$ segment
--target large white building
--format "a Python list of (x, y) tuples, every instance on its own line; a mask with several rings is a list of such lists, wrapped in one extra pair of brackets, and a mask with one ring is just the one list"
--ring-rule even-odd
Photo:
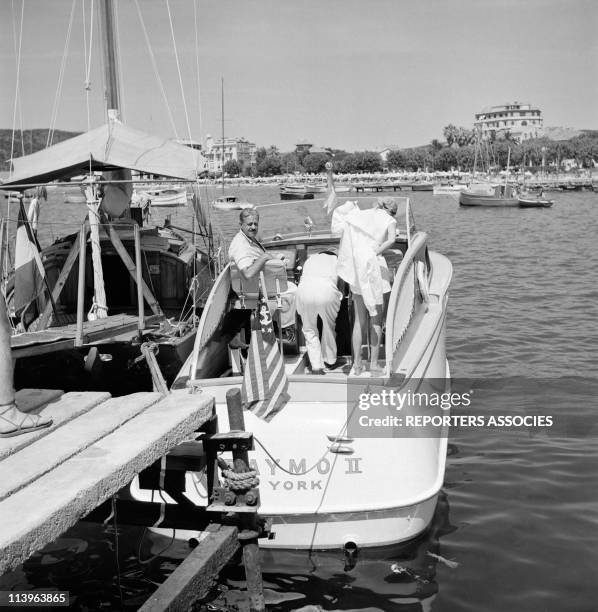
[(474, 127), (481, 132), (482, 137), (500, 137), (508, 132), (514, 138), (523, 140), (540, 136), (543, 124), (542, 115), (540, 109), (529, 104), (523, 104), (516, 101), (511, 103), (487, 108), (476, 114)]
[(206, 140), (206, 147), (202, 152), (208, 161), (208, 167), (210, 172), (215, 173), (221, 173), (223, 164), (231, 160), (237, 161), (243, 169), (248, 168), (253, 168), (256, 163), (256, 145), (243, 138), (224, 138), (224, 144), (222, 138), (218, 139), (214, 139), (211, 135), (207, 135)]

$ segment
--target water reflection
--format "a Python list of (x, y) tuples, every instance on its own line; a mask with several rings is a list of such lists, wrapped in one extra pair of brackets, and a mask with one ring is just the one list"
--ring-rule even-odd
[[(442, 556), (441, 538), (457, 529), (449, 521), (449, 502), (447, 494), (441, 491), (430, 529), (418, 539), (404, 544), (388, 547), (359, 550), (353, 567), (348, 567), (344, 551), (262, 551), (262, 567), (267, 609), (283, 612), (305, 608), (333, 610), (363, 609), (372, 610), (430, 610), (440, 588), (436, 575), (438, 564), (453, 564)], [(244, 599), (244, 574), (242, 564), (236, 563), (225, 570), (221, 577), (221, 582), (208, 597), (201, 610), (231, 610)]]

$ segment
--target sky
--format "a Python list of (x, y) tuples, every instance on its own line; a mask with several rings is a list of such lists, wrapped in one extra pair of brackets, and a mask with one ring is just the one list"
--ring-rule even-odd
[[(276, 145), (281, 151), (290, 151), (298, 141), (351, 151), (423, 145), (442, 137), (443, 128), (450, 123), (471, 129), (475, 114), (485, 107), (517, 101), (541, 108), (545, 126), (598, 129), (598, 2), (591, 0), (142, 0), (116, 0), (123, 120), (132, 127), (167, 137), (189, 138), (204, 141), (208, 134), (218, 138), (222, 132), (221, 85), (224, 81), (224, 132), (227, 137), (243, 137), (260, 146)], [(82, 131), (104, 123), (104, 83), (96, 0), (0, 0), (0, 128), (47, 128), (53, 123), (57, 129)], [(90, 91), (85, 91), (86, 66), (91, 30)], [(151, 54), (144, 38), (144, 26), (151, 44)], [(71, 33), (68, 37), (70, 15), (74, 6)], [(162, 80), (166, 103), (156, 73)]]

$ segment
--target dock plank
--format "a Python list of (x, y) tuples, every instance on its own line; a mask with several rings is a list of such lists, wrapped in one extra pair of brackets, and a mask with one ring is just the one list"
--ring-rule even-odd
[(116, 430), (69, 459), (0, 503), (0, 574), (12, 569), (25, 560), (34, 552), (53, 540), (97, 506), (130, 482), (134, 476), (188, 437), (211, 417), (214, 404), (213, 397), (202, 394), (189, 394), (186, 390), (173, 393), (148, 408)]
[(57, 400), (49, 403), (40, 408), (30, 410), (30, 412), (50, 416), (53, 420), (52, 425), (46, 428), (12, 438), (0, 438), (0, 461), (37, 440), (48, 435), (64, 424), (93, 408), (111, 397), (109, 392), (67, 392)]
[(162, 398), (161, 393), (144, 392), (127, 396), (124, 402), (121, 397), (109, 399), (95, 406), (87, 412), (65, 424), (49, 436), (45, 436), (7, 457), (0, 464), (1, 477), (0, 484), (0, 501), (31, 483), (71, 457), (112, 432)]
[(232, 526), (223, 526), (217, 527), (213, 524), (213, 529), (208, 528), (208, 534), (158, 589), (145, 603), (138, 612), (168, 612), (192, 610), (196, 601), (206, 596), (212, 587), (215, 578), (239, 547), (238, 534), (237, 528)]

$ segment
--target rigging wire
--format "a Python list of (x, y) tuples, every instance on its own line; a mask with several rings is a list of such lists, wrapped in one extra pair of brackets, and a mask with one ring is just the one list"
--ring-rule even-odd
[(186, 122), (188, 137), (190, 142), (192, 139), (189, 116), (186, 101), (184, 88), (179, 58), (177, 49), (172, 17), (169, 0), (166, 0), (166, 4), (169, 20), (171, 34), (177, 69), (178, 76)]
[(46, 146), (47, 147), (51, 146), (53, 140), (62, 90), (67, 59), (73, 24), (76, 4), (76, 0), (73, 0), (72, 3), (66, 38), (62, 56), (52, 110), (50, 119), (50, 123), (47, 137)]
[[(91, 80), (91, 70), (93, 41), (93, 28), (94, 0), (90, 3), (89, 45), (87, 48), (86, 32), (85, 21), (86, 23), (85, 6), (85, 0), (83, 0), (83, 20), (84, 42), (84, 50), (85, 88), (87, 123), (87, 128), (88, 134), (91, 130), (91, 117), (90, 102)], [(89, 160), (89, 174), (92, 175), (92, 158), (90, 153)]]
[(121, 47), (120, 42), (119, 15), (118, 14), (118, 3), (115, 3), (114, 8), (114, 17), (116, 40), (116, 45), (117, 49), (116, 56), (118, 64), (118, 74), (120, 95), (119, 98), (119, 113), (121, 121), (124, 121), (124, 117), (126, 117), (125, 90), (125, 80), (123, 77), (123, 65), (120, 50)]
[[(172, 17), (169, 0), (166, 0), (166, 4), (168, 15), (172, 41), (176, 63), (179, 82), (187, 130), (187, 137), (190, 145), (192, 144), (192, 137), (189, 114), (187, 108), (186, 99), (177, 47)], [(199, 197), (199, 182), (196, 176), (197, 206), (200, 206)], [(189, 152), (194, 163), (196, 159), (195, 150), (190, 146), (190, 151)], [(194, 214), (197, 214), (197, 211), (194, 204)], [(209, 220), (209, 208), (208, 210), (208, 222)], [(196, 23), (194, 20), (194, 25), (196, 28)]]
[[(14, 155), (14, 145), (16, 126), (16, 119), (19, 97), (20, 85), (19, 87), (20, 77), (20, 71), (23, 27), (25, 0), (22, 0), (21, 9), (20, 29), (18, 43), (18, 50), (16, 49), (17, 60), (15, 90), (13, 112), (13, 119), (10, 156), (10, 175), (12, 175), (13, 170), (12, 170)], [(13, 37), (15, 48), (16, 46), (16, 33), (14, 23), (14, 3), (12, 3), (13, 13)], [(24, 155), (24, 145), (22, 131), (21, 132), (21, 141)]]
[(172, 111), (169, 104), (164, 85), (160, 76), (159, 71), (153, 50), (151, 44), (139, 3), (139, 0), (135, 0), (136, 7), (147, 48), (149, 53), (152, 66), (167, 112), (173, 133), (177, 139), (179, 138)]
[[(84, 41), (85, 49), (84, 47), (85, 69), (85, 87), (87, 94), (88, 111), (87, 122), (88, 131), (91, 126), (89, 107), (89, 92), (91, 89), (91, 68), (92, 58), (93, 40), (94, 24), (93, 20), (94, 16), (94, 0), (91, 0), (90, 9), (90, 20), (89, 29), (90, 33), (88, 46), (86, 41)], [(84, 38), (85, 36), (85, 12), (84, 14)], [(83, 5), (84, 11), (85, 9), (84, 3)]]
[(197, 79), (197, 102), (198, 106), (199, 128), (200, 140), (203, 130), (203, 121), (202, 114), (200, 76), (199, 51), (199, 35), (198, 16), (199, 0), (194, 0), (194, 18), (195, 40), (196, 77)]

